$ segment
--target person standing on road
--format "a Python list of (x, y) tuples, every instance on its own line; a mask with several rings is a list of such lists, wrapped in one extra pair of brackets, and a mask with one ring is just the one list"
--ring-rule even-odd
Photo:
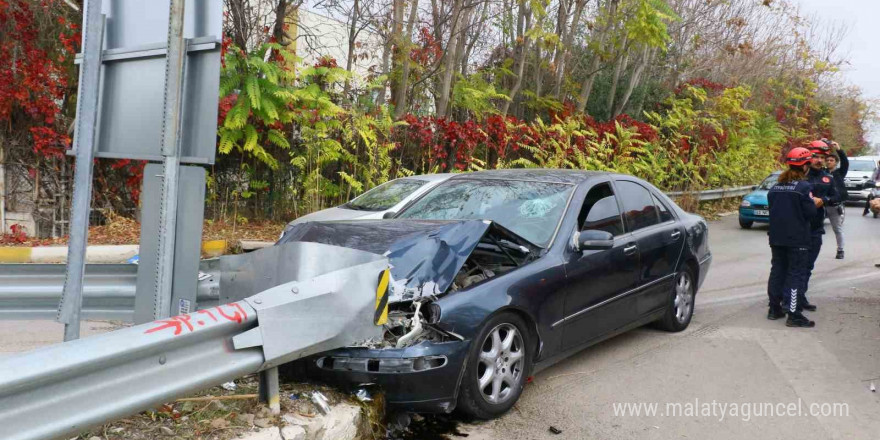
[(831, 141), (829, 144), (832, 150), (826, 161), (827, 167), (831, 174), (839, 197), (838, 198), (839, 202), (829, 204), (826, 209), (837, 243), (837, 248), (836, 259), (844, 259), (844, 239), (843, 226), (845, 218), (845, 203), (848, 197), (844, 179), (849, 170), (849, 162), (845, 152), (840, 147), (838, 143)]
[[(878, 161), (878, 165), (875, 169), (871, 178), (870, 182), (875, 184), (880, 181), (880, 161)], [(873, 198), (873, 191), (869, 195), (866, 201), (863, 213), (863, 216), (867, 215), (870, 209), (870, 203)]]
[(816, 311), (817, 307), (809, 302), (806, 296), (809, 286), (809, 282), (822, 246), (822, 237), (825, 233), (824, 226), (824, 221), (827, 215), (825, 207), (840, 202), (838, 193), (832, 177), (826, 170), (826, 158), (830, 150), (829, 146), (821, 140), (810, 142), (809, 148), (812, 153), (807, 179), (812, 186), (813, 195), (822, 202), (818, 207), (818, 214), (811, 220), (811, 238), (809, 271), (800, 300), (803, 304), (803, 309), (809, 311)]
[(780, 175), (777, 182), (768, 192), (769, 216), (769, 242), (771, 249), (771, 268), (768, 284), (769, 310), (767, 318), (773, 320), (787, 316), (786, 325), (790, 327), (814, 327), (816, 323), (803, 316), (802, 292), (805, 288), (810, 262), (810, 251), (812, 227), (812, 219), (818, 215), (818, 207), (823, 203), (821, 199), (813, 197), (811, 184), (805, 180), (812, 154), (807, 148), (798, 147), (791, 150), (786, 156), (787, 170)]

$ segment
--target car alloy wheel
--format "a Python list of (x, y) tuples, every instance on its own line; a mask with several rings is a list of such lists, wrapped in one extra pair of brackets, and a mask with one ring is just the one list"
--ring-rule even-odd
[(490, 404), (502, 404), (506, 402), (515, 394), (514, 390), (520, 383), (524, 372), (525, 360), (525, 349), (523, 339), (519, 331), (514, 325), (507, 323), (501, 323), (491, 330), (482, 344), (477, 367), (477, 386), (483, 398)]
[(682, 271), (678, 276), (675, 287), (675, 296), (673, 305), (675, 317), (679, 324), (685, 324), (690, 318), (693, 306), (694, 297), (691, 277), (689, 271)]

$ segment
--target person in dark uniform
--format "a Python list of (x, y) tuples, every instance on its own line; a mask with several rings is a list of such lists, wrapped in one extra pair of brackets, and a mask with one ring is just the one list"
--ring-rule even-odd
[(770, 276), (768, 282), (769, 310), (767, 319), (776, 320), (788, 315), (786, 325), (792, 327), (814, 327), (815, 323), (803, 315), (802, 291), (805, 287), (809, 267), (812, 221), (818, 214), (818, 207), (823, 200), (812, 196), (812, 185), (805, 180), (812, 154), (807, 148), (798, 147), (791, 150), (786, 156), (787, 170), (780, 175), (776, 184), (768, 192), (769, 215), (769, 241), (772, 256)]
[(824, 140), (832, 149), (826, 160), (827, 169), (832, 176), (838, 195), (839, 202), (830, 204), (825, 208), (836, 239), (837, 247), (836, 259), (844, 259), (845, 255), (844, 250), (844, 235), (843, 228), (845, 217), (845, 203), (848, 199), (848, 195), (844, 179), (849, 169), (849, 162), (845, 152), (837, 142)]
[(807, 180), (812, 186), (813, 196), (820, 199), (822, 203), (818, 207), (818, 214), (812, 219), (811, 226), (810, 262), (809, 269), (800, 301), (803, 305), (803, 310), (816, 311), (817, 307), (809, 302), (806, 296), (809, 286), (809, 282), (822, 246), (822, 237), (825, 233), (824, 226), (824, 221), (826, 217), (826, 206), (840, 203), (840, 198), (833, 177), (826, 169), (826, 158), (830, 151), (830, 147), (824, 141), (818, 140), (810, 143), (809, 148), (813, 155), (810, 164), (810, 168), (807, 174)]

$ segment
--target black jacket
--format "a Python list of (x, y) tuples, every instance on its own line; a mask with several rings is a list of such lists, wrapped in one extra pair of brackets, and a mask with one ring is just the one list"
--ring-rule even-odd
[(848, 172), (849, 166), (849, 161), (843, 149), (839, 149), (837, 153), (839, 157), (839, 166), (835, 170), (831, 172), (839, 197), (840, 201), (839, 203), (845, 202), (849, 198), (844, 179)]
[(805, 181), (796, 181), (783, 184), (779, 182), (768, 191), (769, 217), (769, 240), (771, 246), (798, 247), (809, 247), (811, 243), (812, 220), (818, 216), (818, 209), (815, 205), (811, 195), (812, 185)]
[(807, 175), (807, 180), (812, 186), (812, 194), (816, 197), (821, 198), (824, 202), (823, 207), (818, 208), (818, 214), (812, 220), (812, 235), (821, 235), (825, 233), (824, 228), (824, 220), (826, 216), (825, 206), (833, 206), (841, 202), (833, 176), (825, 170), (816, 170), (811, 167)]

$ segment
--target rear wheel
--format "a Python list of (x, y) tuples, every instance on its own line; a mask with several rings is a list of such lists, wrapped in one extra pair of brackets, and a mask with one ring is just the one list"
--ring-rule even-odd
[(526, 379), (531, 372), (532, 345), (525, 322), (518, 315), (511, 313), (501, 313), (488, 321), (472, 343), (467, 360), (466, 369), (462, 380), (458, 405), (461, 410), (476, 418), (487, 419), (499, 416), (506, 412), (515, 404), (522, 392)]
[(750, 229), (753, 225), (753, 221), (743, 220), (745, 219), (740, 218), (739, 221), (739, 225), (744, 229)]
[(675, 279), (675, 283), (670, 296), (670, 303), (664, 316), (657, 323), (657, 327), (663, 330), (671, 332), (679, 332), (684, 330), (688, 327), (693, 315), (694, 304), (696, 289), (694, 278), (690, 269), (685, 269), (678, 273)]

